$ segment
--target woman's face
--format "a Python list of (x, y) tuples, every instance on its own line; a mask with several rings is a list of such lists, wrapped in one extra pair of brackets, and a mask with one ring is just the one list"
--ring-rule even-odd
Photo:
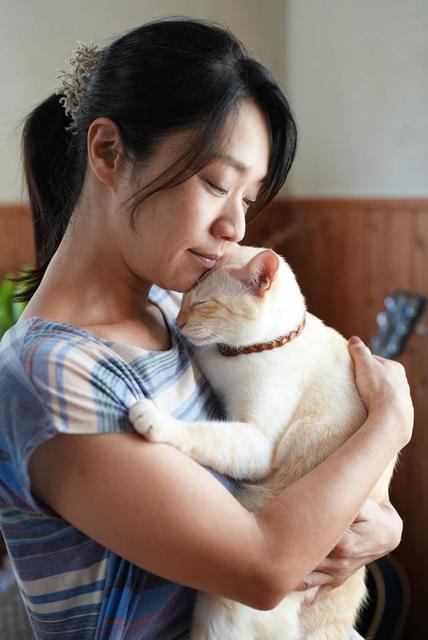
[[(137, 234), (124, 230), (123, 219), (119, 230), (122, 254), (128, 266), (138, 278), (166, 289), (185, 291), (209, 268), (215, 266), (230, 244), (239, 242), (244, 237), (247, 201), (254, 201), (261, 186), (261, 181), (267, 173), (270, 150), (270, 132), (264, 115), (254, 103), (248, 101), (242, 104), (232, 125), (226, 127), (224, 142), (221, 147), (222, 157), (217, 158), (193, 176), (181, 184), (168, 190), (156, 193), (141, 204), (135, 214)], [(148, 170), (144, 171), (143, 184), (149, 182), (170, 166), (173, 161), (181, 155), (188, 133), (173, 135), (159, 147)]]

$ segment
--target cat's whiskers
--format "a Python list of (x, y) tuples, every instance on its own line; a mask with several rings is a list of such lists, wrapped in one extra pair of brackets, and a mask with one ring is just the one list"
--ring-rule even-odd
[(202, 325), (198, 325), (196, 326), (192, 326), (190, 333), (187, 337), (191, 340), (199, 340), (210, 341), (215, 342), (217, 337), (216, 334), (211, 331), (207, 330), (207, 328)]

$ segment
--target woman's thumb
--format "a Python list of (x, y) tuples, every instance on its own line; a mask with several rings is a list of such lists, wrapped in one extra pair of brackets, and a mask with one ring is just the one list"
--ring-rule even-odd
[(348, 345), (350, 348), (351, 353), (357, 355), (358, 353), (362, 354), (366, 354), (370, 351), (369, 349), (361, 339), (357, 336), (353, 336), (348, 340)]

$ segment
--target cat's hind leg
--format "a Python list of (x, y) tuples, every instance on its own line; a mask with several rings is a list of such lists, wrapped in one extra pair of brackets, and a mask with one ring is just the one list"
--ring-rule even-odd
[(339, 630), (336, 626), (332, 625), (333, 626), (326, 626), (322, 629), (316, 631), (308, 636), (304, 636), (304, 640), (350, 640), (352, 631), (352, 626), (344, 629)]
[(197, 598), (195, 606), (192, 625), (191, 640), (255, 640), (255, 639), (249, 619), (250, 608), (240, 603), (230, 600), (200, 592)]
[(256, 610), (234, 601), (204, 593), (200, 593), (197, 598), (194, 614), (192, 629), (191, 640), (303, 640), (299, 630), (298, 612), (301, 600), (301, 594), (290, 594), (274, 609), (266, 611)]
[(305, 640), (349, 640), (359, 611), (365, 600), (367, 591), (365, 584), (365, 567), (350, 576), (341, 586), (330, 591), (312, 605), (303, 608), (301, 615), (302, 635)]

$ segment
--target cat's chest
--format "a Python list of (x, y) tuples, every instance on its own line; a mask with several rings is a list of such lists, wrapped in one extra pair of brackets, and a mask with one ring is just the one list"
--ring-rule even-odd
[(222, 397), (229, 419), (241, 419), (244, 415), (248, 416), (275, 419), (281, 416), (282, 420), (294, 409), (301, 395), (301, 387), (296, 365), (290, 357), (286, 363), (276, 354), (256, 354), (227, 357), (220, 354), (214, 346), (199, 355), (201, 369), (216, 393)]

